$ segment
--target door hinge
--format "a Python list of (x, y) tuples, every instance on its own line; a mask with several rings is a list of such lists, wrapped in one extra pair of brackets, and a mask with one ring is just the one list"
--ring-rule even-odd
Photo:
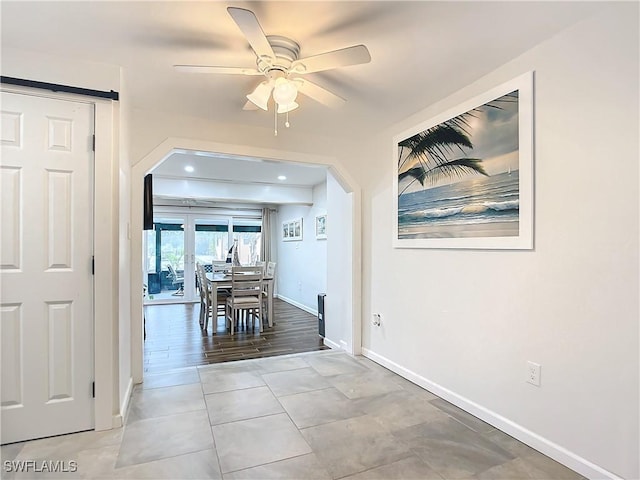
[(96, 257), (92, 256), (91, 263), (91, 271), (92, 275), (95, 275), (95, 258)]
[(96, 137), (94, 133), (92, 136), (92, 151), (96, 152), (95, 151), (96, 143)]
[(95, 398), (95, 382), (92, 382), (92, 398)]

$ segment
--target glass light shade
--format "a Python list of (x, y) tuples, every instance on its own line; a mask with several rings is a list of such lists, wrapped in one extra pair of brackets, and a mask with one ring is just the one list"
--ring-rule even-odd
[(252, 93), (246, 96), (250, 101), (263, 110), (268, 111), (268, 102), (271, 91), (272, 85), (268, 82), (261, 82)]
[(287, 106), (294, 103), (297, 96), (297, 89), (294, 83), (285, 78), (281, 77), (276, 80), (275, 85), (273, 92), (273, 97), (276, 102), (280, 105)]
[(300, 106), (295, 102), (292, 102), (292, 103), (284, 105), (285, 104), (278, 104), (277, 107), (277, 113), (279, 114), (283, 113), (287, 113), (294, 110)]

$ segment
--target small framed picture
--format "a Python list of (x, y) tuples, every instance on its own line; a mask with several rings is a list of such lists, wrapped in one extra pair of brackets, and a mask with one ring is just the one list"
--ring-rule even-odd
[(302, 218), (291, 220), (292, 221), (283, 222), (282, 228), (283, 236), (283, 241), (298, 241), (302, 240)]
[(316, 239), (327, 239), (326, 225), (327, 215), (325, 214), (315, 216), (315, 231)]

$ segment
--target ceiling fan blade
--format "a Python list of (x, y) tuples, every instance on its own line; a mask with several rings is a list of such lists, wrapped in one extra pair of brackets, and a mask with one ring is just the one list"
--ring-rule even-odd
[(175, 70), (180, 72), (187, 73), (227, 74), (246, 75), (262, 75), (262, 73), (256, 69), (252, 68), (236, 67), (208, 66), (202, 65), (174, 65)]
[(362, 45), (357, 45), (297, 60), (292, 63), (291, 67), (291, 71), (298, 74), (312, 73), (340, 67), (367, 63), (371, 61), (371, 56), (366, 46)]
[(247, 39), (250, 45), (258, 57), (266, 57), (275, 58), (275, 54), (254, 13), (249, 10), (233, 7), (229, 7), (226, 9)]
[(270, 98), (271, 93), (273, 89), (273, 82), (269, 81), (264, 81), (257, 86), (252, 93), (246, 96), (248, 100), (263, 110), (268, 111), (268, 102)]
[(346, 100), (319, 86), (305, 79), (297, 78), (293, 81), (297, 84), (299, 92), (324, 105), (334, 108), (342, 106), (346, 101)]

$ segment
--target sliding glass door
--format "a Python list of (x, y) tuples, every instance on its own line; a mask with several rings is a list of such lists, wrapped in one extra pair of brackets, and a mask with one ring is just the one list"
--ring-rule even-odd
[(231, 246), (235, 244), (241, 264), (250, 265), (260, 260), (261, 242), (261, 222), (259, 218), (198, 214), (168, 214), (157, 214), (154, 218), (154, 229), (146, 231), (145, 242), (146, 259), (144, 277), (147, 281), (147, 303), (169, 303), (198, 301), (199, 297), (196, 289), (195, 274), (195, 264), (200, 263), (208, 269), (214, 259), (224, 261)]
[(185, 217), (172, 217), (164, 216), (154, 218), (154, 230), (146, 232), (146, 274), (148, 290), (148, 300), (163, 301), (181, 301), (189, 299), (187, 281), (188, 254), (186, 250)]

